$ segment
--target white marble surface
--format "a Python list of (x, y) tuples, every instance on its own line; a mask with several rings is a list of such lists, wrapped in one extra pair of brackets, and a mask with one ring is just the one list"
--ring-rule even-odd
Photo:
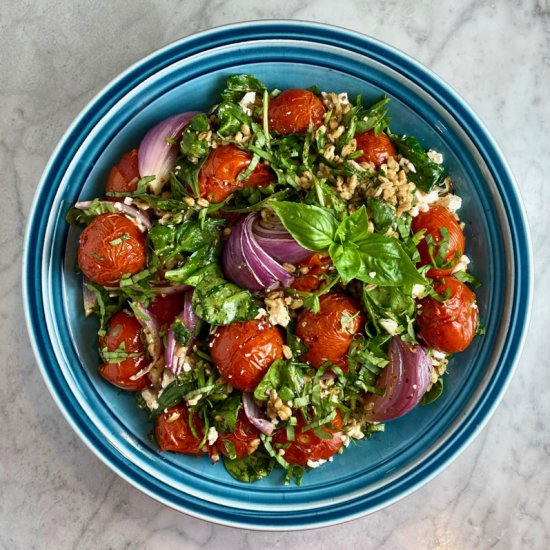
[[(52, 548), (280, 548), (501, 549), (550, 549), (550, 399), (550, 355), (547, 348), (550, 316), (545, 279), (550, 259), (550, 217), (546, 206), (550, 201), (549, 160), (550, 140), (550, 1), (367, 1), (289, 0), (285, 2), (229, 0), (207, 2), (138, 0), (119, 2), (17, 0), (0, 5), (0, 168), (4, 198), (0, 202), (0, 324), (3, 337), (0, 341), (0, 547), (7, 549)], [(330, 22), (373, 35), (413, 55), (451, 83), (484, 120), (502, 148), (518, 178), (528, 212), (536, 255), (535, 300), (530, 331), (517, 374), (495, 416), (471, 446), (441, 475), (413, 495), (376, 514), (341, 526), (293, 533), (258, 533), (217, 526), (179, 514), (148, 498), (117, 477), (84, 446), (59, 413), (38, 372), (25, 330), (20, 293), (20, 260), (23, 229), (37, 181), (56, 142), (79, 111), (117, 73), (152, 50), (194, 31), (229, 22), (265, 18), (293, 18)]]

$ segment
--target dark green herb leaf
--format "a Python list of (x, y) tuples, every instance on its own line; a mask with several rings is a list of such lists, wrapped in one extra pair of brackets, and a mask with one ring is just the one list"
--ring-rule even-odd
[(409, 181), (415, 183), (418, 189), (426, 193), (430, 191), (434, 185), (439, 184), (443, 179), (445, 175), (445, 170), (442, 165), (439, 165), (430, 160), (430, 159), (416, 138), (412, 136), (399, 136), (392, 134), (391, 139), (400, 154), (407, 158), (415, 167), (416, 172), (409, 171), (408, 176)]
[(439, 377), (437, 381), (433, 384), (429, 391), (424, 395), (419, 404), (420, 405), (426, 405), (432, 403), (438, 399), (443, 393), (444, 387), (443, 377)]
[(338, 225), (337, 221), (333, 214), (327, 209), (311, 205), (297, 203), (278, 201), (274, 201), (269, 203), (280, 219), (283, 225), (302, 246), (310, 250), (317, 251), (326, 250), (332, 244)]
[(218, 276), (209, 273), (199, 280), (193, 294), (192, 303), (193, 308), (198, 317), (211, 324), (217, 326), (228, 325), (234, 322), (244, 322), (255, 318), (259, 310), (254, 298), (250, 292), (242, 289)]
[(393, 223), (396, 217), (396, 212), (394, 207), (387, 202), (381, 199), (369, 199), (368, 204), (369, 210), (372, 217), (375, 228), (377, 231), (382, 232), (386, 231)]
[(232, 460), (226, 457), (223, 457), (224, 466), (232, 477), (239, 481), (250, 483), (257, 481), (269, 475), (274, 467), (275, 461), (269, 454), (264, 451), (259, 450), (244, 458)]
[(213, 420), (213, 424), (218, 432), (223, 434), (232, 433), (235, 431), (238, 414), (241, 407), (241, 393), (235, 390), (228, 398), (223, 401), (216, 407), (212, 409), (210, 415)]

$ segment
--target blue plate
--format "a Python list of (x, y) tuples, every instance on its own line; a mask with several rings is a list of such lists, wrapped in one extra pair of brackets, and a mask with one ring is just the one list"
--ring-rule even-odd
[[(373, 39), (340, 29), (310, 23), (268, 21), (223, 27), (185, 38), (143, 59), (107, 86), (76, 119), (55, 150), (36, 192), (26, 234), (23, 285), (27, 322), (36, 357), (49, 389), (65, 417), (82, 439), (107, 465), (139, 489), (175, 509), (219, 523), (250, 528), (284, 530), (327, 525), (357, 517), (386, 506), (430, 479), (458, 454), (486, 422), (506, 388), (523, 342), (529, 315), (532, 284), (531, 252), (525, 217), (514, 180), (497, 146), (473, 112), (445, 83), (409, 57)], [(83, 317), (79, 278), (74, 272), (78, 230), (66, 225), (63, 217), (74, 202), (102, 194), (110, 166), (129, 148), (137, 146), (148, 128), (169, 115), (184, 111), (205, 109), (215, 102), (228, 74), (253, 73), (271, 88), (310, 87), (363, 95), (365, 104), (388, 94), (393, 131), (415, 135), (426, 146), (444, 153), (446, 167), (464, 201), (461, 216), (466, 222), (467, 253), (472, 259), (472, 270), (483, 283), (477, 294), (486, 335), (451, 361), (444, 396), (433, 405), (416, 409), (405, 417), (388, 424), (386, 432), (351, 447), (331, 463), (308, 474), (300, 486), (284, 486), (279, 472), (251, 486), (231, 479), (221, 464), (212, 465), (207, 457), (198, 458), (159, 453), (146, 437), (152, 428), (130, 394), (121, 394), (98, 377), (95, 321)]]

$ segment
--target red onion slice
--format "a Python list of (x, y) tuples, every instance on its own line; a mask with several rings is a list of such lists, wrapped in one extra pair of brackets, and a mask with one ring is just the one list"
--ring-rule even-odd
[(188, 123), (199, 112), (188, 112), (172, 116), (162, 121), (150, 129), (141, 142), (138, 153), (138, 162), (139, 172), (141, 177), (152, 176), (156, 178), (148, 184), (151, 189), (155, 194), (159, 194), (163, 186), (169, 178), (169, 173), (175, 168), (177, 159), (179, 152), (179, 147), (167, 141), (167, 137), (173, 140), (180, 140), (184, 128)]
[(385, 389), (384, 395), (370, 395), (365, 403), (366, 419), (371, 422), (385, 422), (402, 416), (417, 406), (426, 392), (431, 379), (432, 364), (431, 360), (426, 354), (421, 345), (412, 345), (403, 341), (399, 336), (394, 336), (389, 347), (389, 362), (377, 379), (376, 387)]
[(285, 287), (289, 287), (293, 280), (292, 275), (282, 267), (279, 263), (266, 253), (256, 240), (252, 227), (258, 216), (258, 213), (251, 213), (237, 222), (224, 248), (222, 256), (222, 266), (226, 278), (241, 287), (253, 291), (258, 291), (275, 288), (281, 284)]
[[(111, 207), (125, 215), (135, 223), (142, 232), (144, 232), (151, 228), (151, 222), (148, 216), (143, 212), (137, 208), (126, 204), (122, 202), (99, 201), (100, 204)], [(74, 204), (75, 208), (82, 210), (87, 210), (92, 205), (92, 201), (81, 201)]]
[(268, 436), (272, 434), (276, 427), (274, 423), (267, 419), (260, 408), (256, 404), (254, 400), (253, 393), (244, 392), (242, 398), (245, 413), (250, 423), (263, 433)]
[(312, 252), (302, 247), (297, 242), (284, 227), (278, 218), (265, 220), (259, 215), (255, 220), (253, 226), (253, 233), (258, 243), (268, 255), (279, 262), (297, 263), (311, 256)]
[(177, 341), (174, 330), (170, 328), (167, 335), (167, 344), (165, 350), (165, 361), (166, 365), (176, 376), (181, 373), (185, 363), (185, 359), (196, 342), (196, 338), (194, 334), (199, 320), (192, 307), (192, 298), (193, 290), (191, 289), (186, 291), (184, 299), (184, 308), (177, 316), (191, 334), (190, 340), (185, 347), (181, 346)]
[(147, 365), (137, 373), (129, 378), (132, 380), (137, 380), (149, 372), (159, 359), (161, 354), (161, 341), (158, 321), (152, 313), (140, 303), (130, 303), (131, 306), (134, 311), (136, 318), (142, 327), (147, 351), (151, 359), (148, 365)]

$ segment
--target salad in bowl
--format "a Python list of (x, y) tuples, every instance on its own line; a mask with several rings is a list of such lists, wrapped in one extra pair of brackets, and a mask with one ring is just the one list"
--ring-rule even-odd
[(98, 317), (98, 369), (106, 382), (136, 394), (137, 404), (151, 420), (151, 436), (161, 451), (211, 457), (239, 481), (256, 482), (276, 468), (286, 469), (286, 481), (299, 483), (305, 472), (336, 459), (350, 443), (384, 430), (385, 424), (437, 399), (444, 390), (444, 377), (449, 356), (465, 350), (481, 330), (474, 288), (480, 283), (468, 272), (469, 260), (459, 211), (461, 204), (438, 151), (423, 148), (414, 137), (399, 134), (399, 120), (389, 120), (385, 96), (369, 105), (341, 90), (334, 92), (306, 89), (269, 90), (255, 76), (241, 74), (230, 76), (217, 104), (206, 112), (183, 112), (162, 121), (145, 133), (139, 149), (128, 150), (111, 169), (102, 197), (76, 203), (67, 216), (70, 223), (85, 225), (78, 243), (78, 267), (82, 273), (85, 311)]

